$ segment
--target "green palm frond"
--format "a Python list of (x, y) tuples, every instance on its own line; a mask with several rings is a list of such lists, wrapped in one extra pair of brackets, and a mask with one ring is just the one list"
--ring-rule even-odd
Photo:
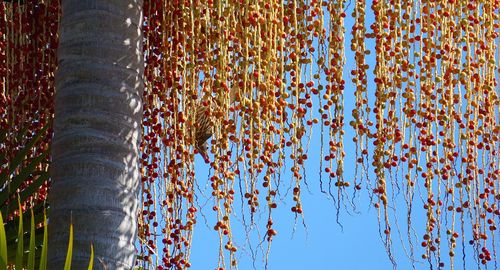
[[(47, 207), (46, 203), (37, 203), (32, 200), (27, 208), (22, 207), (30, 198), (34, 198), (42, 186), (49, 178), (47, 162), (50, 149), (40, 150), (39, 144), (47, 133), (49, 125), (45, 125), (32, 136), (28, 133), (28, 129), (22, 129), (13, 134), (5, 130), (0, 130), (0, 147), (8, 145), (13, 142), (22, 142), (20, 147), (14, 148), (16, 152), (11, 155), (6, 151), (2, 151), (0, 155), (0, 214), (2, 218), (0, 236), (0, 245), (1, 249), (0, 260), (0, 270), (4, 264), (15, 263), (17, 269), (28, 266), (32, 269), (39, 258), (36, 252), (42, 244), (44, 227), (36, 228), (36, 224), (41, 224), (44, 219), (44, 213)], [(31, 215), (23, 215), (23, 208), (26, 214), (31, 211)]]

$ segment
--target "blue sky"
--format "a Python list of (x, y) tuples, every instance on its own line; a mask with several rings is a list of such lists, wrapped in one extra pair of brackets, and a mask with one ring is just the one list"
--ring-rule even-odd
[[(269, 258), (268, 269), (273, 270), (287, 269), (291, 270), (308, 269), (392, 269), (392, 265), (386, 253), (383, 245), (379, 237), (376, 213), (373, 208), (368, 210), (367, 204), (360, 205), (361, 214), (350, 215), (342, 213), (340, 219), (343, 229), (336, 223), (336, 214), (335, 205), (323, 194), (319, 190), (319, 185), (310, 180), (310, 186), (312, 194), (304, 194), (302, 198), (304, 207), (306, 228), (304, 228), (300, 220), (294, 226), (294, 215), (289, 209), (291, 204), (278, 206), (277, 211), (273, 214), (278, 234), (273, 241)], [(218, 253), (217, 254), (218, 237), (214, 231), (206, 227), (201, 218), (195, 229), (191, 257), (194, 270), (215, 269)], [(252, 259), (241, 247), (239, 253), (239, 269), (264, 269), (264, 264), (260, 253), (254, 267)], [(398, 269), (411, 269), (411, 265), (407, 262), (401, 260), (398, 264)], [(207, 206), (205, 212), (211, 212)], [(245, 240), (240, 235), (239, 240)], [(295, 233), (292, 232), (295, 226)]]

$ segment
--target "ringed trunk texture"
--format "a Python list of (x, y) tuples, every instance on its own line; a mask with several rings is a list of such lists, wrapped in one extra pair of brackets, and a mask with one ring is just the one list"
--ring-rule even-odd
[(62, 15), (60, 23), (60, 44), (58, 50), (59, 63), (56, 78), (56, 90), (54, 132), (52, 155), (49, 230), (49, 248), (48, 269), (63, 269), (67, 249), (70, 221), (74, 223), (74, 245), (72, 269), (87, 269), (90, 252), (90, 243), (94, 244), (95, 258), (94, 269), (130, 269), (134, 266), (140, 176), (139, 169), (139, 148), (141, 137), (143, 74), (144, 66), (142, 48), (142, 0), (62, 0)]

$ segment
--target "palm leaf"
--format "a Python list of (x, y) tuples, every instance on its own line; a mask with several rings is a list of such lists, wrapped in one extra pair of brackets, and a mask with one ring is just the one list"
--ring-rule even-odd
[[(20, 171), (17, 175), (13, 177), (11, 182), (9, 183), (10, 191), (8, 190), (0, 193), (0, 205), (5, 205), (10, 197), (15, 194), (17, 189), (24, 183), (29, 176), (35, 173), (36, 168), (47, 156), (49, 152), (48, 149), (38, 156), (32, 159), (28, 165), (20, 169)], [(4, 211), (5, 206), (1, 208)], [(44, 183), (42, 182), (38, 188)], [(41, 174), (44, 172), (40, 172)], [(35, 191), (39, 189), (35, 189)]]
[(48, 236), (48, 229), (46, 215), (44, 212), (44, 226), (43, 241), (41, 254), (40, 261), (39, 270), (46, 270), (47, 260), (47, 256)]
[[(18, 149), (13, 158), (8, 158), (8, 154), (3, 151), (0, 155), (0, 164), (3, 170), (0, 171), (0, 214), (3, 217), (11, 216), (16, 209), (19, 209), (19, 203), (24, 202), (36, 193), (49, 178), (49, 172), (39, 169), (40, 165), (47, 162), (47, 157), (50, 152), (49, 148), (48, 150), (32, 152), (35, 147), (47, 133), (49, 125), (45, 125), (30, 138), (26, 139), (29, 129), (25, 128), (13, 134), (7, 130), (0, 130), (0, 145), (4, 143), (8, 137), (13, 139), (16, 142), (23, 142), (22, 146)], [(5, 264), (14, 263), (17, 270), (27, 266), (30, 269), (34, 269), (35, 264), (38, 259), (36, 252), (32, 252), (39, 246), (42, 245), (43, 238), (41, 233), (44, 228), (36, 229), (36, 224), (42, 223), (44, 210), (48, 206), (44, 204), (34, 204), (32, 216), (19, 214), (19, 218), (9, 219), (4, 225), (2, 222), (3, 238), (2, 240), (5, 246), (1, 246), (2, 255), (5, 255)], [(18, 199), (18, 207), (15, 207), (13, 201), (16, 196)], [(28, 179), (34, 179), (29, 185), (25, 185)], [(29, 251), (27, 260), (24, 254)], [(29, 241), (29, 247), (23, 245)], [(1, 263), (0, 264), (0, 269), (4, 269)]]
[[(7, 241), (8, 246), (10, 246), (16, 242), (18, 236), (17, 235), (19, 224), (19, 219), (14, 219), (9, 221), (5, 224), (5, 228)], [(45, 206), (43, 204), (39, 204), (34, 206), (33, 208), (35, 224), (39, 224), (43, 222), (43, 215), (45, 210)], [(23, 230), (26, 232), (30, 230), (30, 221), (31, 217), (28, 215), (23, 215)], [(42, 242), (36, 242), (35, 245), (40, 245)], [(42, 231), (36, 228), (36, 232), (40, 232)], [(25, 233), (25, 238), (29, 237)]]
[(22, 209), (21, 204), (19, 199), (18, 198), (19, 216), (19, 225), (17, 243), (17, 248), (15, 264), (15, 269), (22, 269), (23, 265), (24, 242), (24, 231), (23, 226)]
[(88, 267), (88, 270), (93, 270), (94, 258), (94, 253), (93, 244), (91, 244), (91, 252), (90, 259)]
[(34, 270), (35, 266), (35, 252), (36, 254), (35, 245), (35, 220), (34, 216), (33, 209), (31, 209), (31, 213), (30, 234), (29, 251), (28, 256), (28, 270)]
[(3, 220), (1, 212), (0, 215), (0, 269), (7, 269), (7, 246), (5, 230)]
[(22, 149), (18, 151), (14, 158), (9, 162), (8, 170), (4, 171), (0, 174), (0, 184), (6, 183), (9, 177), (8, 173), (14, 172), (17, 168), (23, 161), (27, 160), (27, 155), (32, 147), (38, 142), (47, 129), (49, 125), (46, 125), (32, 138), (26, 143)]
[(45, 171), (41, 172), (34, 173), (39, 176), (27, 187), (22, 190), (19, 194), (21, 201), (25, 201), (27, 199), (40, 189), (40, 188), (49, 178), (49, 172)]
[(66, 262), (65, 260), (64, 270), (70, 270), (71, 268), (72, 257), (73, 245), (73, 225), (71, 222), (70, 226), (70, 230), (68, 247), (67, 251)]

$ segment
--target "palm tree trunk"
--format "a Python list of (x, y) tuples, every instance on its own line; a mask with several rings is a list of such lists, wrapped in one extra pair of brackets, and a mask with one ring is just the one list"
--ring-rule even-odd
[(49, 230), (49, 254), (48, 269), (63, 269), (68, 241), (70, 220), (74, 225), (74, 248), (72, 269), (86, 269), (89, 260), (90, 244), (94, 244), (95, 256), (94, 269), (132, 269), (135, 257), (136, 221), (138, 205), (140, 175), (138, 165), (141, 134), (143, 75), (144, 65), (142, 51), (142, 0), (62, 0), (62, 15), (60, 23), (60, 43), (58, 51), (59, 66), (56, 76), (56, 91), (54, 133), (52, 155)]

